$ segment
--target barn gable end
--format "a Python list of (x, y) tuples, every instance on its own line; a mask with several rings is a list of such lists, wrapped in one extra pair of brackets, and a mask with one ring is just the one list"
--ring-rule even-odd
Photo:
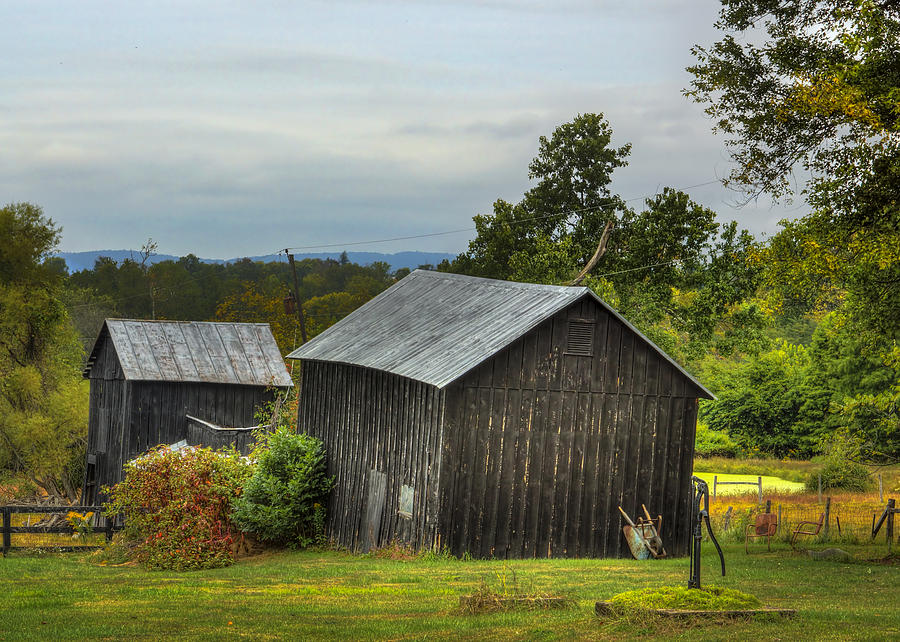
[[(446, 510), (441, 531), (448, 534), (450, 548), (483, 557), (617, 557), (629, 554), (621, 535), (619, 505), (632, 515), (639, 513), (642, 502), (670, 528), (670, 551), (686, 551), (688, 492), (693, 450), (697, 389), (626, 326), (589, 297), (562, 310), (446, 389), (447, 405), (442, 495)], [(569, 353), (571, 328), (575, 327), (578, 348), (590, 343), (590, 357), (585, 349)], [(591, 326), (590, 341), (582, 337), (584, 326)]]

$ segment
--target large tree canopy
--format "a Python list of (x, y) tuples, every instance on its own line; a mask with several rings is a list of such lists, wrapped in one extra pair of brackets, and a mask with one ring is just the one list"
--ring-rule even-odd
[[(748, 260), (755, 244), (751, 236), (733, 223), (721, 227), (713, 211), (692, 201), (688, 194), (669, 188), (646, 200), (642, 211), (633, 211), (609, 188), (614, 169), (624, 166), (631, 146), (611, 147), (612, 130), (601, 114), (582, 114), (555, 129), (550, 138), (540, 137), (538, 154), (529, 165), (529, 177), (537, 181), (518, 204), (498, 199), (492, 215), (474, 216), (477, 234), (466, 252), (458, 256), (449, 269), (456, 272), (517, 281), (559, 284), (569, 283), (589, 261), (602, 239), (607, 240), (606, 250), (592, 274), (582, 281), (624, 314), (629, 320), (683, 362), (698, 357), (713, 343), (734, 345), (752, 315), (738, 304), (756, 289), (759, 269)], [(604, 237), (604, 229), (609, 222), (615, 225), (610, 237)]]
[(878, 207), (862, 208), (840, 197), (866, 195), (873, 201), (895, 200), (900, 183), (884, 179), (896, 177), (900, 126), (900, 4), (871, 0), (724, 0), (717, 27), (726, 34), (714, 46), (693, 48), (699, 64), (688, 69), (695, 75), (688, 95), (705, 104), (719, 131), (726, 134), (737, 166), (730, 178), (738, 184), (778, 195), (791, 191), (791, 172), (798, 162), (813, 171), (812, 188), (817, 202), (824, 200), (832, 207), (844, 206), (864, 224), (883, 217)]
[(712, 46), (693, 49), (699, 63), (689, 69), (695, 77), (687, 94), (705, 105), (718, 131), (725, 134), (736, 165), (728, 180), (752, 195), (764, 192), (779, 197), (792, 192), (794, 168), (803, 167), (810, 173), (803, 190), (814, 212), (787, 227), (773, 242), (766, 264), (773, 268), (769, 285), (782, 304), (804, 303), (809, 307), (827, 310), (841, 305), (860, 328), (880, 337), (900, 338), (900, 318), (896, 313), (900, 284), (900, 12), (900, 4), (874, 0), (724, 0), (717, 26), (725, 35)]
[(560, 260), (570, 270), (569, 256), (582, 266), (594, 252), (604, 226), (625, 208), (622, 200), (608, 189), (614, 170), (626, 165), (631, 146), (627, 144), (617, 148), (612, 146), (612, 129), (602, 114), (578, 114), (572, 121), (556, 128), (550, 138), (540, 136), (538, 154), (529, 165), (529, 177), (538, 183), (515, 205), (499, 198), (494, 204), (493, 215), (474, 216), (477, 235), (466, 252), (457, 257), (452, 268), (458, 272), (494, 278), (535, 278), (524, 266), (550, 246), (561, 244), (565, 246), (566, 258), (548, 261), (547, 269), (558, 270)]

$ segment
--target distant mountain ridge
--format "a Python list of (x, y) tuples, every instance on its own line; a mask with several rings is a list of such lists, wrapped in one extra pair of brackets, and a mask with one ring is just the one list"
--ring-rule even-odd
[[(437, 265), (445, 259), (452, 261), (456, 255), (450, 253), (407, 251), (395, 253), (359, 252), (347, 252), (347, 257), (350, 262), (365, 265), (380, 261), (388, 263), (393, 271), (402, 268), (414, 269), (425, 264)], [(109, 257), (118, 263), (126, 259), (140, 260), (140, 253), (135, 250), (97, 250), (81, 252), (57, 252), (56, 256), (64, 259), (70, 273), (93, 268), (98, 257)], [(276, 261), (286, 261), (284, 254), (270, 254), (261, 256), (241, 257), (226, 259), (213, 259), (199, 258), (203, 263), (228, 264), (247, 258), (253, 261), (269, 262)], [(339, 259), (342, 251), (322, 253), (295, 254), (295, 259)], [(176, 261), (181, 257), (165, 254), (153, 254), (149, 260), (150, 264), (169, 260)]]

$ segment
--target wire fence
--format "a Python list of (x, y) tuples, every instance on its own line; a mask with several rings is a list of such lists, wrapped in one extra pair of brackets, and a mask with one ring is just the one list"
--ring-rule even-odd
[[(769, 510), (778, 516), (778, 527), (775, 540), (789, 541), (794, 530), (805, 522), (804, 530), (811, 530), (808, 525), (823, 522), (815, 539), (816, 543), (835, 542), (881, 545), (886, 544), (886, 530), (882, 528), (873, 540), (872, 535), (873, 526), (885, 511), (886, 504), (873, 502), (838, 502), (828, 498), (821, 503), (792, 503), (788, 501), (769, 500)], [(753, 524), (757, 515), (766, 511), (767, 503), (750, 503), (721, 498), (710, 505), (710, 517), (714, 527), (727, 539), (743, 542), (748, 525)]]

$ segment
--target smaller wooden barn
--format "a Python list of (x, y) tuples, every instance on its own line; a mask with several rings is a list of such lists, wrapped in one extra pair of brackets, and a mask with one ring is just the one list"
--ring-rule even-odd
[(663, 515), (663, 542), (671, 555), (688, 553), (692, 463), (698, 398), (712, 395), (668, 356), (587, 288), (516, 283), (417, 270), (288, 356), (302, 362), (298, 426), (324, 441), (336, 483), (331, 497), (327, 527), (334, 540), (348, 547), (366, 549), (396, 541), (418, 548), (437, 548), (484, 557), (627, 557), (618, 505), (636, 517), (643, 502), (654, 515)]
[(125, 463), (153, 446), (186, 440), (192, 445), (221, 446), (228, 442), (247, 448), (247, 428), (255, 424), (255, 413), (262, 404), (273, 399), (278, 390), (292, 387), (292, 382), (268, 324), (107, 319), (102, 326), (83, 373), (90, 382), (89, 428), (83, 503), (91, 504), (97, 500), (100, 487), (120, 481)]

